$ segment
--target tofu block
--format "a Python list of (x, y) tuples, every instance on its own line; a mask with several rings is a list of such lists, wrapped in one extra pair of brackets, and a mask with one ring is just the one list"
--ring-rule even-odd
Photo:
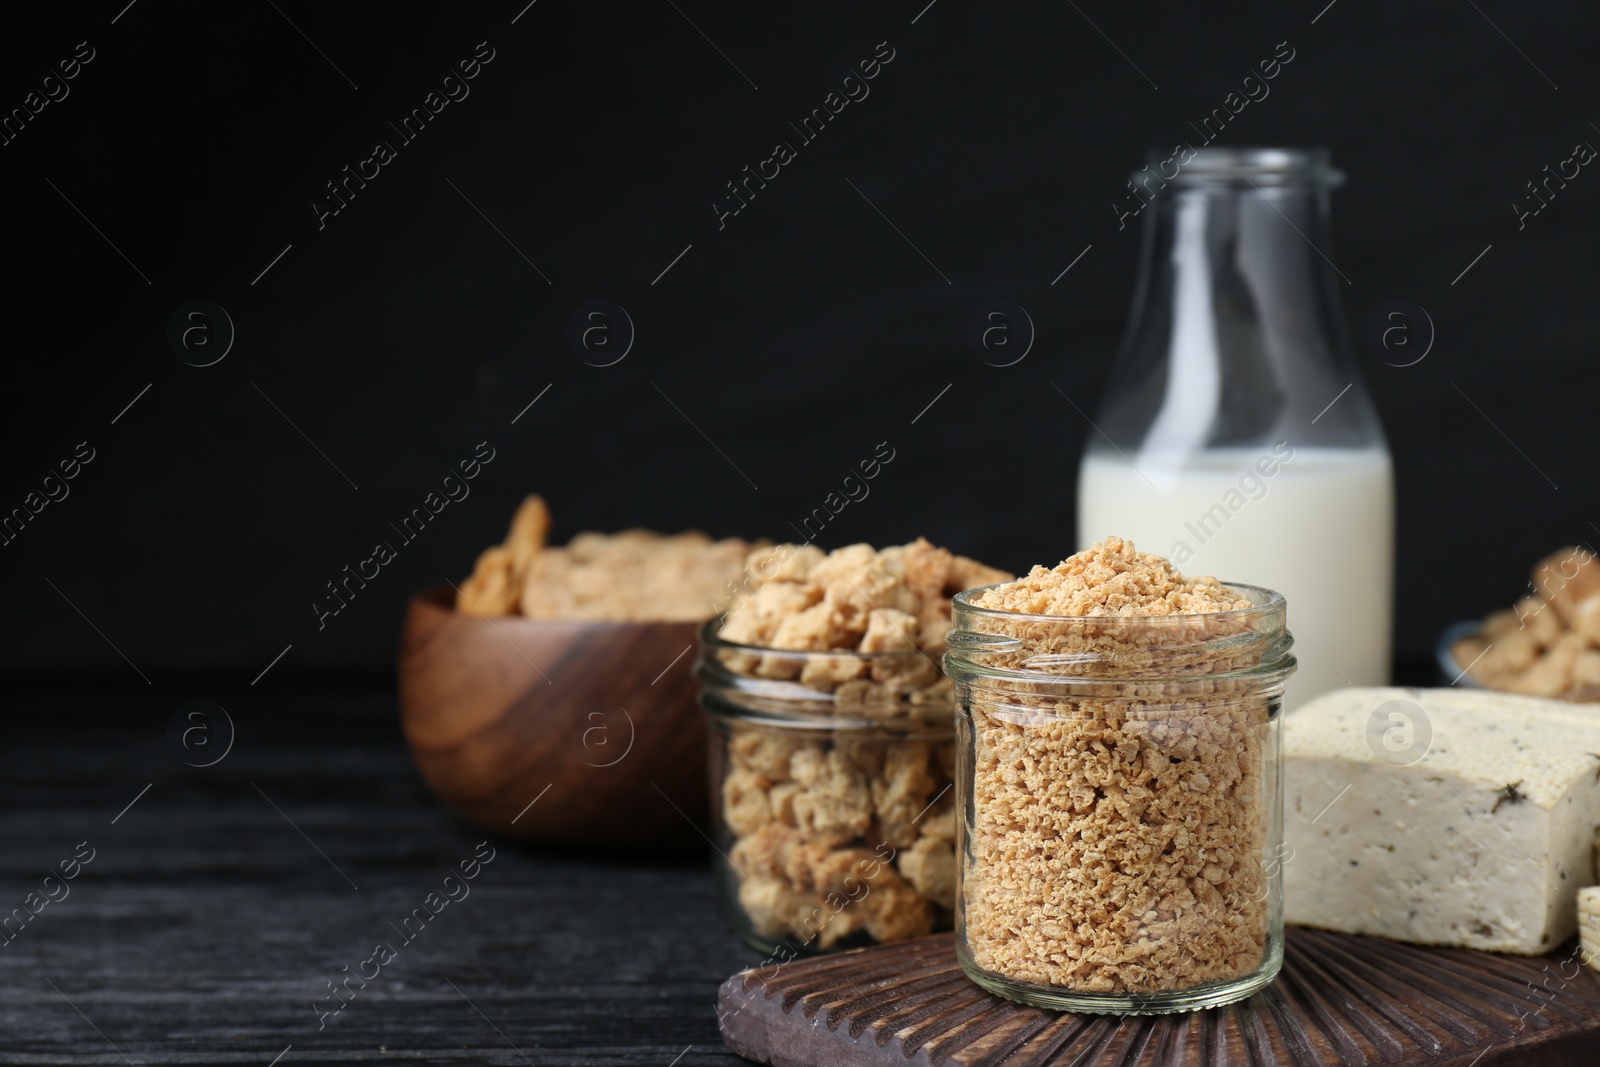
[(1581, 889), (1577, 898), (1578, 923), (1580, 943), (1580, 958), (1593, 969), (1600, 970), (1600, 885)]
[(1595, 838), (1600, 819), (1600, 713), (1554, 700), (1472, 690), (1351, 687), (1324, 695), (1284, 718), (1285, 859), (1283, 865), (1286, 922), (1352, 933), (1529, 955), (1552, 951), (1577, 930), (1577, 890), (1595, 883)]

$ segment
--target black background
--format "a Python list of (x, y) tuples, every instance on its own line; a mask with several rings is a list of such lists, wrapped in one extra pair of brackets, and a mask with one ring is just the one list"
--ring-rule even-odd
[[(1140, 240), (1113, 209), (1148, 147), (1173, 145), (1283, 41), (1296, 56), (1219, 143), (1327, 144), (1350, 182), (1334, 199), (1335, 254), (1351, 329), (1396, 298), (1426, 307), (1439, 337), (1426, 361), (1402, 370), (1361, 354), (1397, 462), (1400, 502), (1397, 644), (1403, 658), (1425, 656), (1442, 624), (1510, 603), (1538, 555), (1594, 536), (1594, 243), (1600, 178), (1585, 171), (1521, 231), (1511, 205), (1580, 141), (1600, 144), (1592, 7), (1493, 3), (1176, 5), (899, 3), (756, 6), (678, 0), (632, 4), (232, 5), (112, 0), (9, 21), (0, 50), (0, 108), (18, 107), (38, 79), (87, 40), (96, 57), (0, 154), (8, 257), (2, 510), (14, 508), (82, 440), (97, 458), (3, 549), (9, 613), (0, 673), (37, 680), (64, 673), (138, 687), (204, 675), (244, 685), (291, 643), (267, 684), (388, 672), (405, 597), (465, 571), (530, 490), (550, 500), (558, 535), (635, 525), (781, 538), (883, 440), (897, 457), (820, 540), (900, 542), (919, 534), (1012, 569), (1058, 559), (1073, 547), (1074, 473), (1090, 427), (1052, 387), (1091, 411), (1126, 316)], [(355, 601), (320, 632), (310, 603), (345, 564), (353, 565), (483, 440), (497, 458)], [(895, 52), (869, 90), (720, 231), (711, 203), (883, 41)], [(345, 164), (353, 165), (483, 40), (495, 58), (395, 161), (320, 230), (310, 203)], [(1029, 358), (1004, 370), (983, 364), (964, 345), (967, 316), (991, 298), (1021, 303), (1039, 328)], [(628, 358), (606, 369), (585, 365), (565, 343), (568, 315), (593, 298), (622, 304), (638, 330)], [(221, 304), (238, 331), (230, 354), (209, 368), (185, 366), (165, 344), (168, 316), (192, 298)]]

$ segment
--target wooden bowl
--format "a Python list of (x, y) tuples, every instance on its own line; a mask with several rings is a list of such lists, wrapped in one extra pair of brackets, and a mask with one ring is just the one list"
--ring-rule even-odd
[(454, 591), (442, 585), (414, 597), (408, 606), (399, 653), (399, 692), (403, 732), (416, 766), (433, 793), (468, 822), (496, 834), (603, 851), (650, 850), (701, 844), (708, 819), (706, 718), (696, 702), (692, 647), (701, 624), (692, 622), (629, 623), (541, 620), (513, 617), (486, 620), (454, 611)]

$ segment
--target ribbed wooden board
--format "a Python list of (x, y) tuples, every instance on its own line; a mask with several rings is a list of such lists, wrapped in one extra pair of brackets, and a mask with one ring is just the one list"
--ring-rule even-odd
[(956, 962), (951, 934), (741, 971), (722, 984), (719, 1003), (723, 1040), (740, 1055), (777, 1067), (843, 1067), (937, 1065), (1028, 1067), (1174, 1067), (1181, 1064), (1214, 1067), (1335, 1067), (1376, 1064), (1478, 1067), (1537, 1064), (1541, 1067), (1591, 1067), (1600, 1062), (1600, 980), (1574, 962), (1575, 946), (1542, 958), (1500, 956), (1468, 950), (1431, 948), (1291, 927), (1283, 970), (1274, 985), (1240, 1004), (1191, 1014), (1127, 1017), (1055, 1013), (1021, 1006), (988, 994), (965, 978)]

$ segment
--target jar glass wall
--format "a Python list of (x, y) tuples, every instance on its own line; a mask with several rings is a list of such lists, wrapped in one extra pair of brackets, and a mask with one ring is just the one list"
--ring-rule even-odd
[(1230, 585), (1252, 608), (1204, 615), (1080, 617), (1032, 616), (971, 606), (980, 589), (957, 596), (946, 668), (956, 691), (958, 840), (957, 951), (965, 973), (990, 991), (1024, 1003), (1061, 1010), (1138, 1014), (1193, 1010), (1240, 1000), (1273, 980), (1282, 961), (1280, 711), (1284, 681), (1294, 668), (1282, 596), (1267, 590)]
[(719, 883), (732, 921), (745, 942), (777, 958), (891, 941), (950, 928), (956, 893), (953, 709), (949, 686), (934, 660), (920, 652), (787, 651), (738, 645), (717, 638), (715, 620), (703, 630), (697, 666), (702, 705), (711, 717), (711, 782)]

